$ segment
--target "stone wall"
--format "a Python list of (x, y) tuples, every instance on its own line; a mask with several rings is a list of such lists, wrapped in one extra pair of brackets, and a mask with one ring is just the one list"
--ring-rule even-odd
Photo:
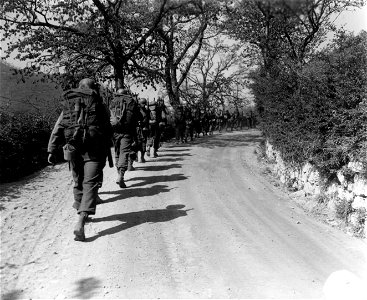
[(334, 182), (327, 182), (320, 174), (312, 164), (306, 163), (300, 168), (290, 166), (285, 163), (281, 157), (280, 153), (266, 140), (265, 150), (267, 158), (273, 162), (273, 172), (278, 176), (280, 181), (287, 186), (296, 190), (304, 191), (305, 195), (322, 197), (327, 203), (330, 214), (336, 217), (343, 217), (347, 223), (354, 228), (356, 232), (363, 236), (367, 237), (367, 226), (365, 226), (367, 206), (367, 178), (365, 177), (366, 171), (361, 163), (357, 162), (351, 162), (342, 170), (338, 171), (337, 178)]

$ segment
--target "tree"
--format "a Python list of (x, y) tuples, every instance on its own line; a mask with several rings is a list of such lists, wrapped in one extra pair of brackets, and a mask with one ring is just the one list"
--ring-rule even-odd
[(180, 102), (180, 87), (184, 84), (191, 67), (201, 51), (205, 37), (205, 33), (210, 25), (216, 21), (220, 10), (220, 5), (215, 2), (207, 2), (200, 0), (187, 1), (187, 5), (181, 7), (180, 9), (172, 10), (163, 18), (161, 24), (155, 29), (154, 38), (160, 42), (149, 48), (142, 48), (145, 52), (141, 55), (141, 59), (150, 58), (150, 60), (143, 62), (137, 62), (135, 66), (138, 69), (160, 79), (164, 82), (169, 99), (172, 106), (177, 106)]
[(124, 86), (124, 80), (128, 73), (135, 75), (139, 71), (131, 61), (141, 47), (148, 43), (153, 43), (149, 39), (160, 24), (161, 20), (172, 10), (181, 8), (187, 2), (168, 0), (141, 0), (137, 1), (113, 0), (50, 1), (46, 0), (37, 1), (18, 0), (19, 1), (5, 0), (1, 3), (0, 14), (1, 28), (4, 34), (0, 40), (8, 45), (7, 57), (14, 51), (18, 52), (16, 58), (22, 60), (31, 60), (33, 65), (27, 69), (32, 71), (50, 68), (53, 73), (58, 72), (81, 73), (85, 74), (98, 73), (102, 76), (109, 77), (112, 69), (116, 89)]
[(204, 45), (203, 49), (194, 64), (189, 74), (185, 85), (181, 88), (181, 92), (187, 103), (199, 105), (207, 108), (215, 108), (218, 106), (224, 106), (226, 102), (231, 103), (236, 107), (242, 106), (243, 94), (241, 98), (241, 91), (245, 88), (244, 85), (246, 74), (246, 65), (241, 53), (242, 50), (239, 45), (230, 40), (225, 36), (218, 36), (215, 38), (207, 41)]
[(283, 67), (292, 68), (294, 72), (307, 61), (321, 43), (324, 41), (325, 35), (328, 31), (334, 29), (332, 17), (337, 15), (342, 11), (350, 7), (359, 7), (363, 5), (364, 0), (249, 0), (241, 0), (227, 10), (228, 15), (224, 26), (228, 29), (227, 32), (235, 38), (252, 45), (259, 51), (262, 66), (267, 74), (271, 72), (276, 76), (278, 69)]

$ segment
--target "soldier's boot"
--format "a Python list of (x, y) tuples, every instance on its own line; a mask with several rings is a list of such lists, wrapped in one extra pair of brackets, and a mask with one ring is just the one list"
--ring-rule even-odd
[(126, 188), (126, 185), (124, 181), (124, 171), (120, 170), (119, 172), (118, 179), (118, 183), (120, 188)]
[(142, 151), (141, 154), (140, 162), (143, 163), (145, 163), (146, 162), (145, 157), (145, 152)]
[(133, 161), (130, 157), (128, 160), (128, 169), (126, 170), (130, 171), (134, 171), (135, 169), (133, 165)]
[(116, 184), (119, 184), (121, 177), (121, 173), (119, 169), (117, 169), (117, 173), (118, 175), (116, 180)]
[(74, 240), (77, 241), (85, 241), (85, 235), (84, 226), (88, 218), (88, 213), (86, 212), (81, 212), (79, 215), (79, 217), (76, 225), (74, 229), (74, 236), (75, 234)]
[(152, 147), (151, 150), (151, 156), (155, 158), (158, 157), (157, 150), (156, 149)]
[(100, 199), (99, 195), (97, 195), (96, 200), (96, 205), (103, 204), (103, 202), (101, 198)]

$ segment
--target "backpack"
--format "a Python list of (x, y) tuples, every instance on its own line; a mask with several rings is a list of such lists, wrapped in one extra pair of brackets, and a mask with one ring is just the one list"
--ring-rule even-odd
[(149, 110), (149, 124), (154, 125), (159, 123), (161, 118), (160, 119), (159, 110), (157, 104), (152, 104), (148, 106)]
[(92, 126), (103, 126), (105, 121), (103, 112), (104, 110), (102, 100), (98, 94), (93, 89), (72, 89), (65, 92), (61, 104), (63, 115), (60, 125), (64, 127), (64, 130), (66, 142), (73, 140), (75, 145), (76, 146), (84, 143), (86, 138), (88, 128)]
[(137, 120), (136, 113), (138, 109), (138, 106), (131, 95), (115, 95), (115, 96), (110, 105), (110, 110), (112, 115), (116, 116), (119, 120), (118, 126), (116, 126), (115, 131), (119, 133), (123, 133), (129, 131), (134, 130), (137, 124)]

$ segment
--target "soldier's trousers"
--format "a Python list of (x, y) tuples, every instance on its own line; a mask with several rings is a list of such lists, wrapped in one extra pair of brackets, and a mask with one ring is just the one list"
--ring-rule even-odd
[(194, 130), (192, 125), (186, 125), (185, 130), (185, 138), (186, 140), (189, 136), (191, 140), (193, 140), (193, 136)]
[(182, 142), (184, 141), (185, 133), (185, 123), (177, 123), (179, 122), (175, 123), (175, 127), (176, 139), (177, 142), (181, 141)]
[(156, 152), (159, 148), (161, 131), (158, 125), (153, 125), (151, 126), (150, 127), (150, 131), (149, 138), (147, 143), (148, 147), (153, 147), (155, 150)]
[(124, 172), (128, 169), (128, 163), (129, 159), (135, 160), (131, 157), (136, 157), (136, 153), (134, 149), (133, 148), (133, 142), (134, 144), (133, 136), (130, 134), (122, 134), (119, 139), (115, 144), (115, 145), (116, 166), (119, 171)]
[(86, 212), (91, 215), (94, 215), (96, 210), (96, 202), (98, 194), (98, 190), (103, 176), (103, 169), (105, 165), (105, 158), (103, 161), (85, 160), (81, 157), (75, 160), (70, 162), (70, 166), (74, 182), (74, 186), (73, 190), (74, 196), (74, 202), (73, 207), (77, 209), (78, 213), (82, 212)]

